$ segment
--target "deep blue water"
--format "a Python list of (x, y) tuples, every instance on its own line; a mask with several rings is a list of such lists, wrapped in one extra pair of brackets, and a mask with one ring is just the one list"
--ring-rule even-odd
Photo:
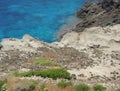
[(56, 41), (56, 34), (62, 25), (66, 24), (67, 22), (68, 17), (71, 16), (75, 17), (76, 10), (77, 10), (82, 6), (85, 1), (86, 0), (0, 0), (0, 40), (4, 38), (8, 38), (12, 37), (17, 38), (23, 38), (21, 37), (25, 34), (30, 34), (30, 35), (43, 41), (50, 42)]

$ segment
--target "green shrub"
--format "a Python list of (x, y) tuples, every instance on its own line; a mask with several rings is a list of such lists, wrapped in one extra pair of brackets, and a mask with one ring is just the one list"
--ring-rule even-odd
[(44, 83), (40, 85), (39, 91), (44, 91), (45, 85)]
[(84, 84), (80, 84), (75, 86), (75, 91), (89, 91), (90, 89), (90, 87), (88, 85)]
[(69, 74), (66, 70), (62, 69), (47, 69), (47, 70), (33, 71), (32, 71), (21, 73), (16, 72), (15, 75), (18, 76), (23, 76), (27, 77), (36, 76), (40, 76), (46, 78), (46, 77), (54, 79), (61, 78), (67, 79), (71, 79), (70, 72)]
[(31, 84), (29, 87), (30, 90), (28, 91), (33, 91), (35, 88), (36, 87), (35, 84)]
[(0, 91), (1, 91), (2, 87), (4, 84), (4, 82), (0, 80)]
[(94, 91), (105, 91), (106, 89), (107, 88), (101, 85), (96, 85), (93, 87)]
[(0, 80), (0, 91), (7, 91), (6, 84), (5, 86), (5, 81)]
[(119, 88), (114, 91), (120, 91), (120, 88)]
[(37, 64), (44, 66), (61, 66), (56, 63), (47, 59), (41, 58), (36, 58), (32, 60)]
[(70, 82), (66, 82), (62, 80), (62, 82), (61, 80), (58, 84), (57, 83), (58, 87), (64, 88), (68, 86), (71, 86), (73, 84)]

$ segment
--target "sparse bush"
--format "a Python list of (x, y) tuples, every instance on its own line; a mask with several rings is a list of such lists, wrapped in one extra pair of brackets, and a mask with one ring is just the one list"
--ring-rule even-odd
[(37, 83), (36, 81), (32, 80), (21, 80), (14, 85), (14, 90), (17, 91), (34, 91), (36, 87)]
[(2, 87), (4, 84), (4, 82), (0, 80), (0, 91), (1, 91)]
[(5, 81), (0, 80), (0, 91), (7, 91), (6, 84), (5, 86)]
[(67, 79), (71, 79), (70, 72), (69, 74), (66, 70), (62, 69), (45, 69), (47, 70), (33, 71), (32, 71), (21, 73), (16, 72), (15, 75), (18, 76), (23, 76), (27, 77), (36, 76), (40, 76), (45, 78), (48, 77), (54, 79), (60, 78)]
[(90, 89), (90, 87), (88, 85), (84, 84), (80, 84), (75, 86), (75, 91), (89, 91)]
[(29, 87), (30, 91), (33, 91), (35, 88), (36, 87), (35, 84), (31, 84)]
[(120, 91), (120, 88), (119, 88), (114, 91)]
[(37, 91), (44, 91), (45, 86), (44, 82), (42, 85), (41, 83), (39, 90)]
[(106, 89), (107, 88), (101, 85), (96, 85), (93, 87), (94, 91), (105, 91)]
[(68, 86), (71, 86), (73, 84), (70, 82), (66, 82), (62, 80), (62, 82), (61, 80), (58, 84), (57, 83), (58, 87), (64, 88)]
[(98, 57), (101, 57), (103, 53), (99, 48), (95, 48), (94, 50), (94, 54)]
[(34, 63), (44, 66), (61, 66), (55, 62), (51, 61), (47, 59), (41, 58), (36, 58), (32, 60), (34, 61), (32, 62), (36, 62)]

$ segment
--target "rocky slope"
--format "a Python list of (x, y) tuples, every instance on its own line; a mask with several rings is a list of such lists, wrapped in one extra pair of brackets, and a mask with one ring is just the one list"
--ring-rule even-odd
[[(73, 32), (66, 34), (63, 38), (60, 43), (54, 43), (54, 45), (59, 45), (61, 47), (65, 46), (74, 48), (80, 51), (81, 52), (83, 52), (88, 55), (89, 59), (93, 60), (91, 61), (93, 62), (89, 62), (93, 65), (90, 65), (84, 68), (80, 68), (80, 67), (78, 64), (74, 69), (70, 70), (69, 71), (74, 74), (78, 74), (77, 75), (79, 79), (83, 78), (86, 79), (92, 76), (100, 76), (106, 79), (107, 76), (107, 79), (111, 79), (112, 77), (119, 78), (120, 74), (119, 72), (120, 72), (120, 38), (120, 24), (117, 25), (105, 27), (94, 27), (85, 29), (84, 31), (79, 33), (77, 32)], [(82, 77), (81, 78), (81, 73), (83, 75), (84, 73), (84, 77)], [(115, 73), (114, 72), (118, 74), (112, 74), (110, 73)], [(89, 60), (85, 60), (86, 62)]]
[(95, 3), (86, 2), (82, 9), (80, 9), (77, 13), (77, 17), (79, 17), (81, 21), (79, 24), (77, 24), (76, 28), (73, 30), (78, 31), (82, 31), (86, 28), (93, 27), (102, 26), (100, 27), (106, 26), (118, 24), (120, 24), (120, 0), (101, 0), (101, 2), (93, 2)]
[(0, 48), (0, 72), (2, 72), (12, 70), (21, 70), (23, 69), (38, 70), (47, 68), (33, 63), (32, 59), (36, 57), (46, 58), (56, 62), (60, 64), (63, 68), (67, 69), (70, 73), (76, 76), (77, 82), (81, 81), (89, 83), (101, 83), (111, 87), (120, 86), (120, 13), (119, 15), (120, 9), (120, 4), (119, 0), (103, 0), (102, 2), (98, 3), (99, 2), (91, 3), (86, 3), (84, 7), (79, 11), (78, 12), (78, 17), (80, 18), (80, 22), (79, 23), (74, 30), (74, 31), (68, 33), (64, 35), (60, 42), (56, 42), (49, 44), (35, 39), (28, 35), (26, 35), (21, 39), (16, 39), (12, 38), (8, 39), (4, 39), (1, 43)]

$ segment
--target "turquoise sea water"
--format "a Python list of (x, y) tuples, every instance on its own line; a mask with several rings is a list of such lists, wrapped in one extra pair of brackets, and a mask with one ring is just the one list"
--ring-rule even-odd
[(46, 42), (52, 42), (57, 40), (56, 38), (56, 34), (59, 30), (61, 26), (67, 23), (67, 20), (69, 16), (75, 17), (75, 14), (78, 9), (82, 6), (85, 1), (86, 0), (0, 0), (0, 40), (4, 38), (12, 38), (10, 37), (19, 38), (23, 38), (21, 37), (25, 34), (29, 34), (34, 37)]

